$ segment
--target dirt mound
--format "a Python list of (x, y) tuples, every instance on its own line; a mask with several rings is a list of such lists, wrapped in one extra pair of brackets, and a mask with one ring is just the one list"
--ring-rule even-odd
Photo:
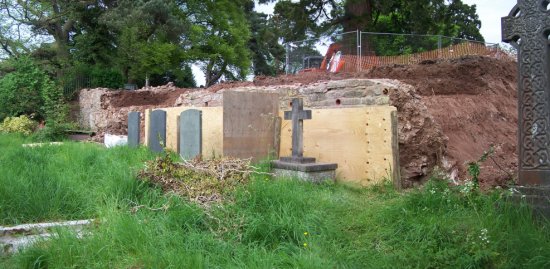
[(113, 91), (103, 97), (106, 102), (110, 102), (110, 105), (114, 107), (146, 106), (150, 105), (168, 107), (172, 106), (178, 97), (190, 89), (179, 88), (169, 84), (164, 86), (146, 88), (135, 91)]
[[(517, 64), (509, 59), (501, 59), (479, 56), (469, 56), (461, 58), (439, 61), (427, 61), (417, 65), (397, 65), (374, 68), (362, 73), (350, 73), (330, 74), (319, 72), (304, 73), (297, 76), (287, 75), (274, 78), (264, 77), (257, 78), (253, 84), (257, 86), (300, 83), (306, 84), (324, 80), (336, 80), (352, 78), (381, 78), (396, 79), (413, 86), (417, 93), (409, 96), (401, 93), (392, 93), (390, 97), (392, 104), (397, 107), (400, 121), (411, 123), (427, 134), (415, 137), (439, 137), (434, 133), (440, 128), (447, 140), (443, 142), (448, 147), (441, 149), (436, 147), (442, 141), (414, 141), (414, 143), (400, 144), (401, 163), (416, 163), (421, 167), (432, 168), (436, 164), (449, 171), (454, 178), (467, 178), (466, 163), (477, 160), (489, 147), (494, 147), (495, 153), (482, 165), (481, 182), (484, 186), (504, 185), (515, 179), (517, 168)], [(431, 157), (416, 159), (418, 152), (432, 151)], [(419, 110), (426, 108), (432, 118), (420, 117)], [(407, 132), (408, 127), (400, 124), (400, 132)], [(411, 178), (415, 177), (414, 172), (406, 176)], [(403, 166), (406, 173), (410, 172)]]
[[(514, 178), (517, 170), (517, 91), (516, 80), (517, 68), (514, 62), (484, 57), (467, 57), (458, 59), (435, 63), (409, 66), (398, 66), (375, 68), (367, 76), (398, 79), (415, 87), (429, 113), (434, 119), (448, 139), (445, 155), (450, 158), (442, 161), (442, 165), (447, 169), (455, 170), (462, 179), (466, 176), (466, 162), (477, 160), (491, 146), (495, 148), (495, 153), (482, 166), (481, 182), (484, 186), (504, 185)], [(412, 112), (399, 111), (399, 106), (397, 102), (398, 112), (404, 112), (407, 116)], [(408, 151), (403, 153), (407, 158)]]
[[(400, 157), (402, 163), (414, 163), (415, 161), (429, 169), (437, 163), (445, 170), (450, 171), (454, 178), (467, 178), (466, 163), (477, 160), (489, 147), (494, 147), (495, 153), (482, 165), (481, 182), (484, 186), (504, 185), (515, 179), (517, 168), (517, 64), (509, 59), (501, 59), (479, 56), (468, 56), (463, 58), (439, 61), (427, 61), (417, 65), (397, 65), (374, 68), (362, 73), (329, 74), (318, 72), (305, 73), (298, 76), (284, 76), (276, 78), (261, 78), (255, 81), (254, 85), (286, 84), (301, 83), (305, 84), (322, 80), (333, 80), (353, 78), (381, 78), (396, 79), (413, 86), (416, 90), (419, 100), (415, 100), (414, 96), (406, 96), (396, 93), (390, 95), (392, 104), (398, 108), (399, 120), (403, 122), (410, 122), (421, 127), (422, 132), (435, 133), (439, 127), (447, 138), (445, 150), (433, 148), (441, 141), (415, 141), (411, 144), (400, 144)], [(433, 153), (429, 159), (416, 159), (417, 153), (428, 150)], [(432, 118), (418, 117), (418, 110), (425, 106)], [(415, 137), (438, 137), (432, 133)], [(406, 131), (407, 126), (400, 125), (400, 131)], [(414, 174), (409, 174), (410, 178), (414, 178)]]

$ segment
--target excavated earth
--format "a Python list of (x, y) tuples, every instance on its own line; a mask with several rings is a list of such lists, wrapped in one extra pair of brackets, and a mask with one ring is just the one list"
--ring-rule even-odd
[[(348, 73), (330, 74), (322, 72), (312, 72), (295, 75), (283, 75), (276, 77), (258, 77), (252, 82), (239, 82), (219, 84), (207, 89), (208, 92), (253, 86), (296, 85), (304, 85), (326, 81), (360, 78), (393, 79), (412, 86), (412, 91), (389, 91), (389, 103), (398, 108), (400, 160), (406, 175), (405, 186), (411, 186), (423, 182), (435, 168), (447, 173), (454, 180), (463, 180), (467, 178), (466, 163), (479, 159), (485, 151), (494, 148), (494, 152), (481, 166), (480, 183), (485, 187), (509, 184), (515, 179), (517, 168), (517, 63), (509, 59), (500, 59), (478, 56), (470, 56), (457, 59), (438, 61), (426, 61), (416, 65), (399, 65), (379, 67), (358, 73)], [(89, 95), (89, 99), (98, 98), (102, 108), (111, 111), (110, 117), (118, 120), (107, 120), (105, 126), (98, 126), (101, 131), (121, 134), (125, 133), (125, 117), (129, 111), (142, 111), (147, 108), (174, 106), (181, 95), (197, 90), (181, 89), (169, 85), (146, 90), (132, 91), (109, 91), (105, 90), (101, 93)], [(81, 99), (81, 114), (90, 113), (83, 108)], [(415, 167), (410, 170), (407, 166)]]

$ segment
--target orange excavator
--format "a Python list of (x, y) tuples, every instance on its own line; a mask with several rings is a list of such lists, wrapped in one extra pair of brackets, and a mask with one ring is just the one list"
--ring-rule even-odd
[(346, 61), (342, 59), (341, 44), (337, 43), (332, 43), (329, 47), (324, 57), (316, 56), (308, 56), (303, 59), (303, 69), (299, 71), (299, 73), (310, 72), (314, 72), (325, 71), (335, 73), (341, 71)]

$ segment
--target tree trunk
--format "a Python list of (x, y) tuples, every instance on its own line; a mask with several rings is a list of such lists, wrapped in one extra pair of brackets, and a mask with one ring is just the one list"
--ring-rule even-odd
[(342, 22), (344, 30), (344, 32), (354, 31), (358, 30), (363, 31), (368, 31), (370, 26), (372, 25), (373, 15), (373, 0), (347, 0), (344, 7), (345, 9), (344, 18)]

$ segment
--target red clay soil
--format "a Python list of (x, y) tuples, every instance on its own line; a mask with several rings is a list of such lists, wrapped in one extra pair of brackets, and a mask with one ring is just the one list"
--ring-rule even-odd
[[(307, 84), (325, 80), (338, 80), (350, 78), (383, 78), (396, 79), (415, 87), (416, 93), (413, 98), (425, 105), (434, 122), (423, 122), (423, 132), (442, 132), (448, 141), (419, 141), (414, 145), (400, 145), (401, 161), (409, 161), (414, 158), (415, 152), (433, 144), (447, 144), (446, 148), (434, 150), (427, 166), (438, 165), (447, 171), (454, 171), (454, 175), (462, 179), (467, 178), (466, 163), (477, 159), (493, 145), (495, 152), (482, 166), (481, 181), (483, 186), (503, 185), (516, 178), (517, 164), (517, 78), (516, 63), (507, 59), (498, 59), (480, 56), (468, 56), (457, 59), (438, 61), (428, 61), (415, 65), (399, 65), (379, 67), (360, 73), (349, 73), (329, 74), (322, 72), (312, 72), (295, 75), (283, 75), (276, 77), (256, 77), (255, 82), (238, 82), (218, 84), (208, 89), (213, 92), (234, 87), (279, 85), (300, 83)], [(134, 92), (122, 91), (112, 94), (121, 96), (110, 100), (114, 107), (138, 106), (142, 105), (173, 106), (177, 97), (187, 89), (171, 89), (155, 91), (138, 91)], [(414, 102), (402, 103), (399, 95), (393, 95), (390, 102), (398, 108), (399, 120), (406, 118), (410, 122), (414, 122)]]
[(163, 107), (172, 107), (178, 97), (182, 94), (188, 91), (188, 89), (185, 89), (173, 87), (165, 89), (161, 87), (152, 88), (155, 90), (124, 91), (113, 91), (109, 96), (110, 102), (112, 106), (117, 107), (142, 106), (146, 106), (151, 105)]
[(517, 165), (517, 68), (515, 62), (484, 57), (466, 57), (464, 58), (434, 63), (406, 66), (383, 67), (374, 69), (367, 73), (368, 77), (397, 79), (414, 86), (428, 110), (448, 139), (445, 155), (448, 157), (447, 164), (457, 170), (460, 178), (466, 178), (466, 162), (477, 161), (484, 152), (494, 146), (495, 153), (485, 162), (481, 164), (482, 169), (480, 179), (483, 186), (505, 185), (516, 177)]
[[(417, 65), (398, 65), (375, 68), (362, 73), (351, 73), (329, 74), (318, 72), (305, 73), (298, 76), (262, 77), (256, 79), (253, 84), (257, 86), (301, 83), (306, 84), (324, 80), (334, 80), (352, 78), (383, 78), (396, 79), (416, 87), (416, 92), (447, 139), (447, 149), (434, 150), (434, 157), (444, 170), (455, 171), (455, 175), (462, 179), (467, 178), (467, 163), (478, 160), (484, 152), (493, 147), (495, 152), (481, 166), (480, 183), (485, 187), (507, 184), (516, 179), (517, 165), (517, 64), (509, 59), (498, 59), (480, 56), (468, 56), (456, 59), (440, 61), (427, 61)], [(421, 147), (432, 147), (430, 141), (418, 141), (417, 145), (400, 145), (401, 161), (409, 161)], [(400, 117), (414, 117), (414, 112), (399, 102), (399, 98), (392, 96), (391, 100), (401, 113)], [(434, 127), (432, 123), (426, 122), (424, 132), (432, 132)]]

